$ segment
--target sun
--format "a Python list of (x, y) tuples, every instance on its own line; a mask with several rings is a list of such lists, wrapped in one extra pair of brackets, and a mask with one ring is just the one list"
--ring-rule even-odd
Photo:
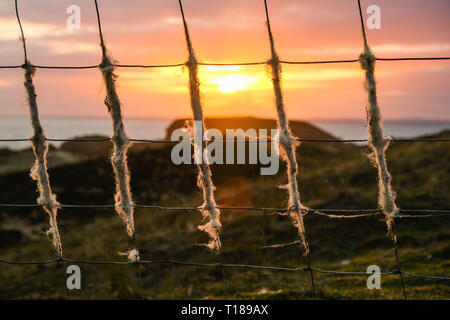
[(217, 90), (223, 93), (233, 93), (237, 91), (244, 90), (253, 86), (259, 81), (260, 81), (260, 77), (248, 73), (242, 70), (241, 66), (231, 65), (223, 66), (219, 66), (209, 65), (207, 66), (202, 66), (202, 73), (201, 78), (205, 79), (205, 83), (212, 85), (209, 89)]
[(250, 84), (245, 78), (243, 75), (239, 74), (230, 74), (226, 75), (222, 75), (216, 76), (212, 79), (212, 82), (216, 84), (219, 91), (226, 93), (230, 93), (247, 88)]

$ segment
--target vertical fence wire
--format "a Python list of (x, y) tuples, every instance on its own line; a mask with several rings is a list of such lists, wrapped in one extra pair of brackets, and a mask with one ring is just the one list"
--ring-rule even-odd
[(404, 301), (407, 299), (405, 284), (400, 265), (397, 242), (397, 236), (394, 224), (394, 216), (398, 213), (398, 209), (395, 203), (395, 194), (392, 189), (391, 184), (391, 176), (388, 170), (386, 159), (386, 151), (389, 145), (389, 140), (384, 138), (382, 125), (381, 114), (377, 99), (375, 75), (374, 75), (376, 59), (371, 50), (368, 44), (360, 0), (357, 0), (361, 24), (361, 28), (364, 46), (364, 50), (360, 57), (361, 66), (365, 73), (365, 87), (368, 94), (369, 105), (367, 111), (368, 130), (369, 136), (368, 141), (368, 145), (372, 151), (371, 157), (378, 170), (379, 182), (379, 205), (383, 211), (385, 217), (389, 235), (392, 240), (396, 263), (401, 280)]
[(210, 219), (206, 224), (199, 226), (199, 229), (208, 233), (210, 240), (206, 246), (212, 250), (220, 250), (221, 244), (219, 232), (221, 226), (220, 219), (220, 211), (216, 204), (214, 195), (215, 187), (212, 180), (212, 174), (209, 165), (209, 159), (203, 159), (203, 149), (204, 133), (206, 128), (204, 120), (203, 111), (200, 94), (200, 82), (198, 76), (198, 62), (194, 51), (185, 17), (181, 0), (178, 0), (180, 11), (182, 18), (188, 54), (188, 60), (186, 64), (189, 71), (189, 83), (190, 101), (193, 114), (194, 124), (194, 157), (199, 171), (197, 184), (202, 189), (204, 202), (200, 209), (204, 218)]
[[(212, 180), (212, 174), (209, 165), (209, 159), (203, 159), (203, 147), (204, 133), (206, 129), (201, 102), (200, 91), (200, 82), (198, 76), (198, 62), (193, 47), (181, 0), (179, 0), (179, 7), (182, 18), (188, 54), (188, 60), (186, 64), (189, 72), (189, 83), (190, 101), (193, 114), (194, 126), (194, 157), (197, 163), (199, 173), (197, 184), (202, 189), (204, 202), (200, 209), (204, 218), (210, 219), (206, 224), (199, 226), (199, 229), (207, 233), (210, 239), (206, 246), (212, 250), (216, 251), (217, 259), (217, 264), (221, 266), (221, 258), (220, 251), (221, 247), (220, 232), (221, 225), (220, 220), (220, 211), (217, 207), (214, 195), (215, 187)], [(221, 267), (222, 276), (225, 293), (228, 297), (228, 293), (225, 270)], [(196, 138), (200, 138), (199, 142)]]
[[(97, 0), (94, 0), (97, 20), (101, 51), (102, 51), (102, 61), (98, 68), (101, 70), (106, 90), (105, 104), (111, 116), (113, 128), (113, 133), (112, 140), (114, 149), (111, 158), (111, 162), (115, 176), (116, 192), (115, 197), (115, 210), (122, 219), (126, 227), (126, 231), (133, 241), (134, 248), (127, 252), (128, 257), (131, 261), (136, 262), (140, 261), (140, 251), (138, 250), (135, 230), (134, 217), (134, 208), (130, 184), (130, 175), (127, 162), (127, 153), (128, 149), (132, 144), (126, 132), (122, 112), (121, 103), (117, 93), (115, 83), (117, 76), (114, 72), (115, 68), (108, 53), (104, 40), (99, 9)], [(143, 288), (141, 282), (142, 280), (141, 265), (137, 264), (137, 269), (141, 298), (145, 299)]]
[(135, 228), (134, 225), (134, 210), (132, 196), (130, 189), (130, 176), (127, 164), (127, 151), (131, 143), (125, 129), (121, 107), (121, 103), (116, 90), (115, 82), (117, 77), (114, 71), (114, 67), (109, 56), (105, 45), (101, 26), (101, 22), (97, 0), (94, 0), (96, 10), (101, 50), (102, 48), (102, 61), (99, 67), (102, 73), (103, 79), (105, 84), (106, 92), (105, 104), (107, 107), (111, 117), (113, 128), (113, 135), (112, 140), (114, 149), (111, 158), (111, 163), (114, 171), (116, 188), (115, 201), (116, 205), (115, 208), (119, 216), (123, 219), (129, 236), (134, 239)]
[(283, 97), (281, 82), (281, 65), (279, 57), (275, 49), (274, 40), (270, 24), (268, 9), (267, 0), (264, 1), (267, 29), (270, 43), (271, 53), (271, 58), (268, 63), (270, 65), (272, 73), (272, 80), (278, 117), (277, 118), (277, 124), (280, 131), (279, 140), (283, 159), (287, 163), (287, 167), (289, 202), (289, 213), (294, 223), (298, 230), (299, 235), (306, 254), (308, 268), (310, 273), (313, 297), (315, 300), (316, 294), (314, 276), (311, 266), (311, 261), (309, 245), (306, 238), (306, 232), (303, 221), (302, 212), (305, 208), (300, 201), (300, 195), (297, 182), (298, 168), (296, 157), (296, 150), (298, 143), (293, 136), (289, 127)]

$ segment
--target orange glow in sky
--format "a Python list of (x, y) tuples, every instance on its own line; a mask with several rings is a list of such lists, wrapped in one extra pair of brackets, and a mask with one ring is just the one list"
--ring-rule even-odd
[(241, 90), (254, 89), (258, 88), (258, 84), (260, 86), (264, 79), (262, 76), (254, 75), (242, 70), (241, 66), (205, 66), (201, 68), (200, 73), (204, 82), (210, 84), (215, 85), (216, 89), (221, 92), (226, 93), (234, 93)]
[[(356, 0), (319, 0), (313, 1), (273, 0), (268, 3), (277, 53), (281, 59), (291, 61), (354, 59), (363, 51), (358, 10)], [(100, 0), (99, 4), (105, 43), (112, 57), (122, 64), (165, 64), (182, 63), (187, 60), (186, 44), (177, 1), (141, 0), (125, 7), (122, 0)], [(183, 4), (195, 52), (199, 61), (223, 63), (267, 61), (271, 56), (265, 23), (263, 0), (229, 1), (184, 0)], [(365, 119), (366, 95), (363, 86), (363, 73), (358, 62), (346, 64), (282, 65), (283, 92), (288, 115), (292, 119)], [(449, 0), (384, 0), (368, 1), (362, 0), (363, 10), (374, 3), (381, 7), (381, 30), (367, 30), (368, 42), (377, 57), (417, 57), (450, 56), (450, 29), (448, 25)], [(80, 30), (69, 30), (66, 25), (68, 1), (60, 1), (44, 6), (38, 1), (21, 1), (20, 8), (30, 61), (37, 65), (97, 65), (101, 58), (95, 12), (91, 0), (78, 0), (82, 18)], [(449, 103), (450, 61), (390, 62), (376, 61), (376, 75), (379, 100), (385, 119), (450, 119)], [(229, 116), (233, 115), (271, 117), (276, 116), (270, 70), (267, 65), (238, 66), (200, 65), (199, 70), (200, 88), (205, 116)], [(191, 116), (188, 87), (188, 70), (184, 67), (165, 68), (117, 68), (117, 85), (125, 116), (170, 118)], [(104, 92), (100, 71), (96, 69), (76, 70), (60, 70), (38, 69), (35, 78), (39, 108), (42, 115), (81, 116), (108, 116), (103, 102)], [(23, 63), (23, 52), (18, 40), (19, 30), (15, 16), (13, 0), (0, 4), (0, 65), (19, 65)], [(26, 115), (27, 111), (24, 101), (23, 74), (21, 69), (0, 69), (0, 115)]]

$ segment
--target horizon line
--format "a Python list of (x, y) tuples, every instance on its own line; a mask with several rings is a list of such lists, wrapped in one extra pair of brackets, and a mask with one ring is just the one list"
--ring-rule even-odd
[[(383, 121), (400, 122), (450, 122), (450, 118), (446, 119), (438, 118), (422, 118), (414, 117), (412, 118), (384, 118)], [(321, 118), (297, 119), (291, 118), (290, 121), (301, 121), (305, 122), (318, 121), (345, 122), (365, 122), (366, 118)], [(41, 118), (62, 118), (66, 119), (70, 118), (75, 119), (87, 119), (110, 120), (110, 119), (107, 115), (103, 116), (98, 116), (94, 115), (90, 116), (76, 115), (41, 115)], [(155, 117), (125, 116), (124, 120), (165, 120), (172, 121), (182, 119), (191, 118), (190, 116), (182, 117), (184, 116), (174, 117)], [(224, 118), (222, 119), (233, 118), (251, 118), (265, 120), (277, 120), (274, 118), (261, 116), (261, 117), (250, 115), (247, 116), (243, 115), (230, 115), (226, 116), (206, 116), (205, 119), (217, 119)], [(4, 115), (0, 115), (1, 118), (28, 118), (28, 115), (21, 115), (8, 114)]]

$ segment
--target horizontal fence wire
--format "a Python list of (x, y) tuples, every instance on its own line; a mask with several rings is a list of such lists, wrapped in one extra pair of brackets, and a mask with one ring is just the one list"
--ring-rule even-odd
[[(332, 218), (347, 218), (345, 219), (376, 216), (378, 215), (382, 216), (382, 209), (332, 209), (308, 208), (300, 210), (306, 214), (310, 213), (325, 216)], [(394, 218), (425, 218), (446, 216), (450, 216), (450, 210), (428, 209), (399, 209), (399, 214), (395, 215)], [(289, 208), (263, 207), (245, 207), (217, 206), (214, 208), (226, 211), (249, 211), (278, 212), (282, 213), (291, 211)], [(136, 208), (156, 209), (164, 211), (197, 211), (202, 207), (172, 206), (167, 206), (140, 204), (135, 204), (131, 207)], [(117, 206), (113, 204), (60, 204), (59, 207), (64, 208), (116, 208)], [(36, 203), (30, 204), (0, 203), (0, 207), (20, 208), (21, 207), (41, 207), (41, 205)], [(350, 215), (342, 213), (353, 213)]]
[[(308, 64), (324, 64), (347, 63), (354, 63), (359, 62), (359, 58), (355, 59), (333, 60), (303, 61), (294, 61), (280, 60), (280, 63), (285, 64), (303, 65)], [(146, 65), (144, 64), (113, 64), (114, 67), (123, 68), (165, 68), (186, 66), (186, 61), (185, 63), (163, 64)], [(450, 60), (450, 57), (408, 57), (380, 58), (377, 57), (376, 60), (383, 61), (422, 61), (445, 60)], [(242, 66), (261, 65), (268, 64), (268, 61), (258, 61), (256, 62), (231, 62), (227, 63), (213, 62), (198, 62), (198, 65), (207, 66)], [(48, 66), (31, 64), (31, 66), (35, 68), (46, 69), (91, 69), (97, 68), (101, 65), (70, 66)], [(0, 68), (6, 69), (23, 68), (25, 65), (2, 65)]]
[[(329, 274), (347, 276), (367, 276), (368, 272), (354, 271), (349, 271), (327, 270), (314, 267), (285, 267), (261, 265), (241, 264), (219, 263), (199, 263), (175, 260), (151, 260), (129, 261), (95, 261), (75, 259), (65, 258), (56, 259), (43, 261), (12, 261), (0, 259), (0, 263), (12, 265), (45, 265), (62, 263), (61, 261), (73, 263), (92, 265), (143, 265), (158, 264), (175, 265), (208, 268), (229, 268), (254, 269), (293, 272), (308, 272), (312, 271), (324, 274)], [(446, 276), (439, 276), (421, 275), (402, 270), (392, 270), (390, 271), (380, 272), (379, 275), (394, 275), (402, 273), (416, 278), (436, 280), (442, 280), (449, 281), (450, 277)]]
[[(296, 138), (291, 141), (320, 143), (364, 143), (368, 141), (367, 139), (308, 139)], [(105, 137), (103, 138), (47, 138), (44, 140), (51, 142), (102, 142), (111, 141), (113, 138)], [(394, 142), (450, 142), (450, 138), (386, 138), (385, 141)], [(236, 141), (232, 140), (216, 139), (215, 140), (209, 139), (203, 139), (204, 142), (211, 142), (215, 141), (218, 142), (257, 143), (271, 142), (274, 140), (268, 139), (253, 138), (251, 136), (250, 139), (244, 141), (237, 139)], [(176, 140), (145, 139), (137, 139), (131, 138), (130, 141), (137, 143), (148, 143), (171, 144), (175, 144), (181, 142)], [(31, 141), (32, 138), (7, 138), (3, 139), (0, 139), (0, 142), (22, 142)]]

